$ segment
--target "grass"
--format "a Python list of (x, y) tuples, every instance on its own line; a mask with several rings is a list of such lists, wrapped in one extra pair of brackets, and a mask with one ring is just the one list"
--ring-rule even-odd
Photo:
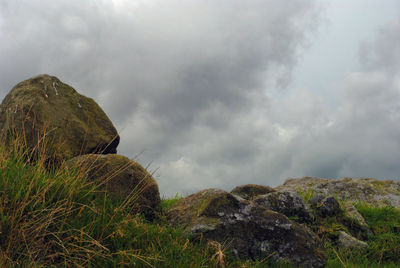
[(174, 197), (170, 198), (163, 198), (161, 202), (161, 207), (162, 211), (166, 211), (170, 208), (178, 201), (181, 199), (185, 198), (177, 193)]
[[(313, 231), (319, 235), (324, 242), (328, 257), (327, 267), (400, 267), (400, 210), (390, 206), (380, 207), (371, 206), (365, 203), (359, 203), (354, 205), (364, 218), (370, 229), (367, 229), (352, 219), (346, 217), (343, 210), (333, 217), (322, 218), (318, 213), (314, 213), (316, 217), (315, 221), (309, 225)], [(336, 244), (337, 235), (339, 231), (344, 231), (359, 239), (367, 242), (368, 246), (363, 249), (355, 249), (351, 250), (340, 247)], [(299, 189), (298, 192), (307, 203), (315, 194), (311, 188), (307, 190)]]
[[(10, 147), (0, 146), (0, 267), (46, 267), (50, 266), (73, 267), (251, 267), (291, 267), (287, 264), (273, 262), (271, 256), (263, 260), (253, 261), (240, 261), (231, 256), (225, 245), (213, 242), (192, 243), (183, 229), (170, 227), (162, 212), (154, 222), (148, 222), (140, 214), (132, 215), (126, 202), (136, 202), (132, 199), (119, 201), (112, 198), (83, 176), (84, 172), (76, 172), (55, 168), (49, 168), (44, 158), (38, 158), (35, 162), (30, 161), (31, 157), (17, 143)], [(323, 238), (329, 258), (327, 267), (400, 267), (400, 210), (390, 207), (371, 207), (365, 204), (357, 204), (356, 207), (363, 216), (370, 227), (370, 233), (342, 214), (329, 218), (318, 218), (309, 226)], [(366, 249), (350, 251), (339, 247), (335, 244), (335, 236), (339, 230), (344, 230), (356, 237), (369, 242)], [(160, 209), (164, 212), (183, 197), (177, 195), (172, 198), (162, 200)], [(309, 191), (302, 193), (308, 199), (314, 194)]]
[(327, 219), (319, 223), (325, 228), (325, 234), (321, 235), (326, 237), (326, 241), (335, 236), (335, 231), (343, 230), (357, 238), (367, 242), (368, 246), (363, 249), (355, 249), (351, 250), (339, 247), (333, 242), (326, 242), (326, 246), (328, 257), (327, 267), (400, 267), (400, 210), (393, 207), (375, 207), (365, 204), (360, 203), (355, 206), (366, 221), (370, 230), (366, 230), (351, 220), (346, 218), (341, 215)]
[(125, 211), (122, 206), (124, 202), (117, 203), (110, 198), (107, 193), (98, 191), (93, 183), (86, 181), (84, 177), (79, 177), (75, 174), (59, 169), (50, 171), (38, 162), (29, 165), (23, 155), (0, 148), (0, 262), (1, 266), (54, 266), (99, 267), (133, 266), (140, 267), (205, 267), (209, 266), (213, 251), (206, 245), (190, 243), (183, 230), (172, 228), (162, 221), (149, 223), (139, 215), (132, 215)]
[[(0, 267), (46, 267), (50, 266), (73, 267), (242, 267), (257, 267), (266, 262), (241, 262), (226, 255), (226, 249), (218, 243), (209, 243), (202, 241), (193, 244), (183, 229), (170, 227), (162, 212), (152, 223), (138, 214), (131, 214), (130, 203), (136, 202), (132, 194), (125, 200), (118, 200), (110, 196), (93, 182), (86, 179), (81, 165), (75, 169), (51, 168), (44, 148), (33, 158), (21, 141), (17, 139), (6, 146), (0, 144)], [(177, 195), (175, 198), (162, 200), (161, 205), (162, 211), (166, 210), (182, 197)]]

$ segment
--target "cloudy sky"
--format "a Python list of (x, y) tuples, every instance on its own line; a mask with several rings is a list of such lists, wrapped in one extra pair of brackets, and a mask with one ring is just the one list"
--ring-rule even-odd
[(382, 179), (400, 179), (400, 3), (396, 0), (184, 0), (89, 0), (85, 1), (63, 0), (0, 0), (0, 98), (4, 97), (16, 83), (41, 73), (53, 74), (83, 94), (93, 98), (102, 106), (120, 133), (122, 139), (117, 152), (131, 158), (139, 155), (138, 161), (154, 170), (162, 195), (188, 194), (201, 189), (215, 187), (229, 190), (240, 184), (253, 183), (276, 186), (289, 177), (315, 176), (331, 178), (344, 177), (374, 177)]

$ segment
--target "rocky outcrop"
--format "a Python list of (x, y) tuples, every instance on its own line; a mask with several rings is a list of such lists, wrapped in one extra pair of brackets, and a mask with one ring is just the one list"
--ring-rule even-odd
[(148, 220), (152, 220), (159, 210), (160, 200), (160, 196), (157, 182), (154, 179), (141, 165), (123, 156), (112, 154), (107, 155), (91, 154), (76, 157), (69, 160), (64, 164), (64, 168), (80, 173), (80, 177), (84, 176), (94, 181), (96, 185), (110, 193), (115, 198), (122, 200), (130, 199), (131, 206), (130, 207), (133, 213), (139, 212), (144, 214)]
[(114, 126), (107, 116), (94, 100), (78, 93), (70, 86), (61, 82), (57, 77), (46, 75), (39, 75), (16, 85), (4, 99), (0, 107), (0, 128), (2, 132), (3, 140), (9, 138), (20, 138), (25, 141), (28, 148), (40, 155), (39, 149), (46, 148), (44, 151), (48, 158), (55, 159), (57, 163), (81, 154), (94, 153), (115, 153), (119, 142), (119, 136)]
[(231, 193), (239, 196), (247, 200), (250, 200), (260, 195), (268, 194), (269, 193), (274, 192), (276, 191), (272, 188), (268, 186), (259, 185), (253, 184), (245, 184), (247, 185), (243, 185), (235, 187), (231, 192)]
[(314, 217), (310, 208), (303, 198), (300, 197), (298, 193), (294, 192), (274, 192), (256, 197), (253, 201), (258, 204), (266, 208), (283, 214), (288, 217), (292, 217), (296, 219), (296, 221), (303, 222), (311, 222)]
[(284, 259), (298, 266), (311, 267), (324, 267), (327, 258), (319, 239), (310, 229), (291, 220), (284, 215), (267, 209), (251, 201), (245, 200), (230, 193), (217, 189), (207, 189), (180, 200), (167, 212), (167, 216), (172, 225), (178, 225), (183, 227), (191, 234), (193, 239), (201, 238), (222, 243), (229, 241), (230, 249), (238, 258), (260, 258), (271, 255), (276, 259)]
[(310, 177), (303, 177), (305, 178), (291, 179), (286, 180), (284, 184), (275, 188), (278, 191), (292, 191), (296, 192), (300, 190), (305, 191), (311, 191), (316, 195), (321, 195), (325, 197), (330, 196), (334, 196), (340, 200), (354, 202), (364, 202), (374, 206), (379, 206), (388, 205), (400, 208), (400, 181), (385, 180), (385, 181), (368, 178), (363, 178), (355, 179), (351, 178), (333, 179), (325, 179)]

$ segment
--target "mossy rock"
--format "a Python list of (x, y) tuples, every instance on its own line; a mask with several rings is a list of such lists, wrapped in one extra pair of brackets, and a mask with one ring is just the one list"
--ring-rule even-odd
[(366, 203), (373, 206), (392, 206), (400, 209), (400, 181), (386, 180), (381, 180), (370, 178), (351, 178), (329, 179), (310, 177), (302, 177), (304, 178), (287, 179), (283, 185), (275, 188), (278, 191), (299, 191), (306, 192), (310, 191), (314, 193), (314, 195), (320, 195), (323, 197), (333, 196), (339, 200), (345, 202), (359, 203), (358, 202)]
[(106, 190), (114, 198), (122, 201), (128, 198), (132, 198), (131, 212), (135, 213), (139, 212), (144, 214), (147, 219), (152, 220), (160, 210), (160, 195), (158, 185), (156, 181), (149, 172), (138, 163), (124, 156), (113, 154), (104, 155), (94, 154), (88, 154), (72, 158), (64, 163), (63, 167), (73, 171), (78, 172), (80, 176), (84, 176), (98, 184), (103, 184), (100, 188)]
[[(78, 93), (70, 86), (61, 82), (57, 77), (46, 75), (40, 75), (18, 83), (4, 99), (0, 107), (0, 127), (3, 137), (3, 141), (18, 138), (25, 143), (29, 150), (34, 150), (36, 154), (40, 154), (44, 151), (47, 157), (54, 159), (59, 163), (63, 160), (82, 154), (93, 153), (115, 153), (119, 142), (119, 136), (111, 121), (95, 101)], [(38, 149), (46, 148), (42, 152)]]
[(235, 187), (231, 192), (231, 193), (239, 196), (247, 200), (251, 200), (257, 196), (267, 194), (275, 191), (274, 189), (268, 186), (253, 184), (245, 184), (247, 185), (243, 185)]
[(304, 223), (309, 223), (313, 221), (314, 217), (311, 209), (308, 205), (304, 200), (298, 193), (294, 192), (288, 192), (285, 191), (281, 192), (274, 192), (259, 196), (252, 201), (266, 208), (283, 214), (289, 217), (296, 219), (296, 221)]
[(327, 258), (320, 239), (308, 228), (291, 220), (283, 214), (272, 211), (258, 205), (254, 202), (245, 200), (230, 193), (217, 189), (206, 189), (178, 201), (168, 210), (167, 217), (172, 225), (183, 227), (191, 236), (194, 241), (205, 239), (211, 241), (216, 241), (222, 244), (229, 241), (229, 250), (240, 259), (262, 259), (268, 256), (278, 260), (284, 259), (297, 266), (312, 267), (323, 267), (326, 263)]

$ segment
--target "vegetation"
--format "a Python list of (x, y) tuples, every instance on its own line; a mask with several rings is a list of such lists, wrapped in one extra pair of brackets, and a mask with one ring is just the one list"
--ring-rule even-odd
[[(214, 242), (192, 243), (182, 229), (170, 227), (162, 212), (154, 222), (149, 222), (139, 215), (130, 215), (126, 201), (118, 201), (109, 197), (107, 193), (99, 190), (98, 186), (78, 173), (60, 169), (49, 169), (45, 157), (36, 159), (34, 163), (21, 145), (16, 142), (6, 147), (0, 147), (0, 267), (28, 266), (105, 267), (272, 267), (290, 267), (283, 262), (274, 264), (272, 255), (263, 260), (253, 261), (240, 261), (229, 255), (229, 243), (224, 245)], [(391, 207), (377, 208), (358, 203), (357, 208), (366, 220), (371, 230), (367, 232), (355, 223), (341, 215), (329, 218), (317, 218), (311, 228), (327, 240), (326, 246), (329, 257), (328, 267), (400, 267), (400, 211)], [(369, 241), (366, 249), (349, 251), (336, 246), (333, 239), (337, 230), (346, 230), (354, 236)], [(163, 199), (161, 205), (162, 211), (166, 211), (182, 196), (177, 196), (171, 199)], [(309, 197), (313, 193), (304, 193)], [(134, 203), (134, 198), (128, 201)]]
[[(382, 207), (374, 207), (364, 203), (354, 204), (357, 209), (364, 218), (369, 227), (362, 226), (354, 220), (346, 217), (344, 210), (334, 216), (324, 218), (315, 213), (316, 219), (309, 227), (323, 239), (328, 256), (327, 267), (400, 267), (400, 210), (390, 206)], [(340, 231), (344, 231), (358, 239), (368, 242), (367, 248), (353, 249), (348, 249), (337, 245), (337, 239)]]
[(327, 245), (327, 252), (329, 256), (328, 267), (335, 267), (339, 266), (348, 267), (400, 267), (400, 210), (393, 207), (372, 207), (366, 204), (357, 204), (356, 207), (365, 219), (370, 229), (368, 232), (357, 226), (353, 225), (349, 230), (355, 237), (362, 238), (369, 243), (367, 248), (358, 250), (348, 250), (331, 245)]

